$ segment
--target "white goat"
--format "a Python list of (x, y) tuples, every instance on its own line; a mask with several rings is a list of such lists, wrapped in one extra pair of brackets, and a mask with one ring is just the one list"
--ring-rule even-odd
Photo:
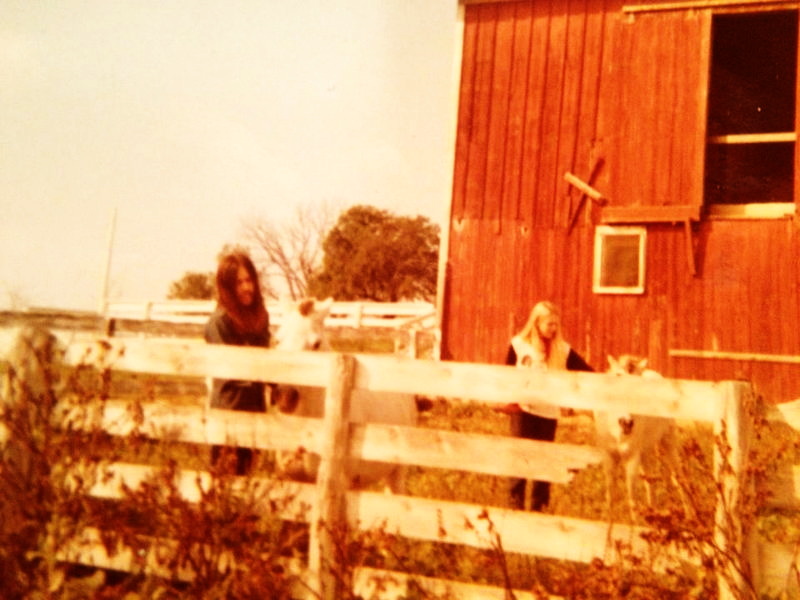
[[(324, 329), (324, 321), (330, 310), (332, 302), (331, 298), (318, 302), (311, 299), (286, 304), (282, 324), (277, 335), (277, 348), (283, 350), (328, 350), (329, 346)], [(354, 390), (351, 398), (349, 420), (356, 423), (376, 423), (414, 426), (417, 422), (417, 406), (413, 395), (394, 393), (372, 393)], [(291, 388), (280, 385), (273, 395), (275, 403), (282, 412), (292, 415), (321, 418), (324, 412), (324, 389), (312, 387)], [(354, 485), (361, 486), (380, 481), (393, 493), (403, 493), (403, 468), (399, 465), (363, 461), (348, 466)], [(279, 467), (296, 476), (313, 477), (318, 469), (319, 457), (303, 453), (293, 461), (283, 453), (279, 457)]]
[[(624, 471), (628, 508), (632, 519), (634, 514), (634, 487), (636, 476), (643, 474), (642, 462), (644, 455), (650, 452), (663, 440), (672, 468), (677, 465), (677, 454), (674, 442), (674, 420), (669, 418), (632, 414), (628, 412), (604, 412), (596, 411), (594, 416), (598, 446), (605, 450), (606, 456), (603, 464), (606, 476), (607, 486), (606, 492), (609, 510), (611, 506), (611, 489), (615, 467), (620, 464)], [(618, 360), (608, 355), (609, 373), (622, 376), (640, 376), (646, 378), (662, 378), (659, 373), (647, 368), (647, 360), (623, 354)], [(652, 505), (652, 491), (647, 479), (643, 478), (648, 505)], [(685, 505), (685, 500), (680, 485), (675, 481), (673, 472), (672, 477)]]

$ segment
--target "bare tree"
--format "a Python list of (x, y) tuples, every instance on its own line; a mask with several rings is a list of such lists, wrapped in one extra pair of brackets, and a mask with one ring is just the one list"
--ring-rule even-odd
[(270, 296), (277, 297), (276, 290), (284, 292), (293, 299), (306, 297), (308, 290), (308, 283), (314, 271), (318, 267), (322, 257), (322, 240), (335, 221), (336, 209), (328, 203), (324, 202), (319, 204), (306, 204), (297, 207), (291, 220), (283, 223), (273, 223), (261, 217), (247, 219), (242, 222), (243, 237), (252, 249), (254, 262), (258, 263), (262, 275), (266, 280), (264, 284)]

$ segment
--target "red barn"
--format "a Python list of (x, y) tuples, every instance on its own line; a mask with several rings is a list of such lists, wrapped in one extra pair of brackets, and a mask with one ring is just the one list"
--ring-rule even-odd
[(442, 249), (447, 260), (440, 279), (443, 359), (502, 363), (510, 336), (523, 324), (533, 303), (548, 298), (561, 306), (565, 337), (596, 368), (605, 369), (607, 354), (633, 353), (649, 357), (651, 366), (671, 378), (748, 379), (772, 402), (800, 397), (800, 295), (797, 132), (798, 2), (751, 0), (677, 0), (669, 2), (602, 0), (462, 0), (463, 40), (451, 218)]

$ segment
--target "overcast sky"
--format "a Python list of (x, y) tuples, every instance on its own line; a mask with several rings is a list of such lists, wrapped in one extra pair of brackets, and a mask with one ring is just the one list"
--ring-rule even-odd
[(422, 214), (442, 224), (450, 198), (455, 110), (457, 0), (70, 0), (47, 2), (3, 0), (0, 18), (0, 309), (19, 303), (54, 307), (96, 309), (101, 293), (112, 213), (118, 211), (110, 280), (110, 298), (139, 301), (164, 298), (170, 283), (189, 270), (213, 271), (215, 256), (224, 244), (240, 239), (242, 221), (251, 215), (280, 222), (291, 218), (295, 206), (312, 203), (371, 204), (401, 214)]

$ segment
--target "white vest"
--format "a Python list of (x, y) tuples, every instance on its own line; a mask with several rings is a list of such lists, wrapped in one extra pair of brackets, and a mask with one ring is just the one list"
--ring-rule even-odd
[[(548, 361), (542, 352), (518, 336), (513, 336), (511, 343), (516, 355), (516, 367), (540, 370), (557, 369), (566, 369), (566, 361), (570, 348), (562, 339), (554, 339), (554, 348)], [(547, 418), (555, 419), (560, 416), (560, 411), (557, 406), (535, 403), (520, 403), (521, 409), (528, 413)]]

